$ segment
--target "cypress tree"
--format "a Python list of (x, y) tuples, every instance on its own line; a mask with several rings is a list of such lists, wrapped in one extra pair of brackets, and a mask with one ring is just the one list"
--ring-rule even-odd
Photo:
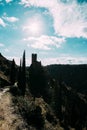
[(21, 61), (20, 59), (20, 64), (18, 74), (18, 86), (21, 91), (22, 81), (22, 69), (21, 65)]
[(15, 83), (16, 75), (16, 71), (14, 58), (12, 61), (10, 74), (10, 81), (12, 85)]
[(25, 96), (23, 95), (25, 95), (26, 87), (26, 69), (25, 56), (25, 51), (24, 51), (22, 59), (22, 63), (20, 59), (20, 65), (18, 75), (18, 85), (21, 95)]
[(24, 50), (22, 62), (22, 80), (21, 78), (22, 82), (22, 89), (21, 87), (22, 91), (22, 95), (24, 96), (25, 95), (26, 85), (26, 69), (25, 56), (25, 50)]

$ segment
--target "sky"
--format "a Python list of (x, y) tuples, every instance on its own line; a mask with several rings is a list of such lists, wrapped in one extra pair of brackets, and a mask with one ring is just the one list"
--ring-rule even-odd
[(31, 54), (36, 52), (38, 56), (38, 60), (42, 62), (42, 65), (57, 64), (87, 64), (87, 0), (0, 0), (0, 52), (7, 58), (11, 60), (14, 58), (17, 64), (19, 64), (21, 58), (24, 50), (26, 50), (26, 64), (29, 65), (31, 64)]

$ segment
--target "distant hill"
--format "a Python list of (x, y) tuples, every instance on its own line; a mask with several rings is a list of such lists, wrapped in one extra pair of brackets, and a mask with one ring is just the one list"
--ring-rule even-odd
[(65, 82), (68, 86), (70, 86), (76, 90), (80, 92), (85, 93), (87, 94), (87, 65), (48, 65), (47, 67), (46, 65), (47, 71), (48, 69), (50, 75), (51, 75), (52, 78), (56, 78), (57, 80), (61, 82)]

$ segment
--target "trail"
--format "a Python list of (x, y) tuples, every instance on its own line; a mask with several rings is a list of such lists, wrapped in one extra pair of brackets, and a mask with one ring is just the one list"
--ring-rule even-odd
[[(27, 124), (18, 112), (17, 106), (14, 107), (14, 105), (12, 101), (13, 96), (11, 94), (9, 91), (9, 88), (6, 88), (0, 91), (0, 130), (36, 130), (36, 128), (32, 126), (27, 125)], [(48, 106), (47, 108), (47, 106), (43, 99), (41, 101), (41, 98), (36, 98), (35, 103), (36, 105), (41, 107), (42, 111), (42, 115), (45, 116), (46, 112), (48, 112), (48, 110), (50, 110)], [(44, 130), (65, 130), (61, 127), (60, 127), (59, 123), (55, 125), (52, 125), (45, 117), (45, 125), (43, 129)]]
[(1, 90), (0, 93), (0, 100), (2, 96), (2, 95), (8, 91), (9, 91), (9, 88), (5, 88)]
[(25, 125), (25, 123), (22, 118), (17, 112), (14, 108), (14, 104), (12, 102), (12, 95), (11, 95), (9, 91), (8, 93), (9, 88), (6, 88), (1, 91), (0, 92), (0, 130), (28, 130)]

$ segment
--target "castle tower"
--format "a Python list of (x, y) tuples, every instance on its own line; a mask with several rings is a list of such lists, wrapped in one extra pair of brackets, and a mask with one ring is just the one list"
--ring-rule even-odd
[(32, 54), (32, 64), (36, 63), (37, 61), (37, 54)]

